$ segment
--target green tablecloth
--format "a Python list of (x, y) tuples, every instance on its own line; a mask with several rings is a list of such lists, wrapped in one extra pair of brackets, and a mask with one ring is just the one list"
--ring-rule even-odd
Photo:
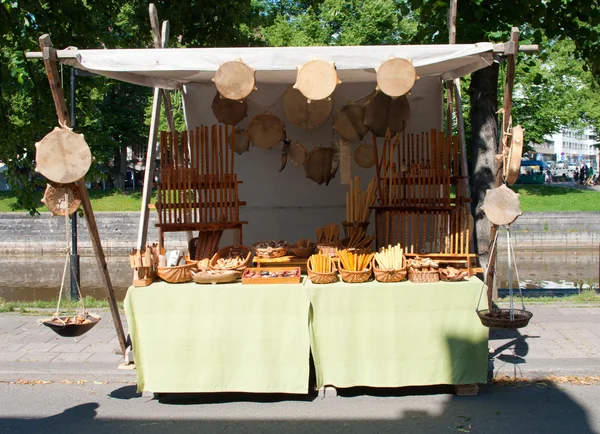
[[(472, 278), (464, 282), (443, 282), (431, 284), (403, 282), (398, 284), (373, 282), (361, 284), (346, 284), (341, 282), (327, 285), (306, 284), (311, 304), (311, 346), (315, 363), (318, 388), (328, 385), (339, 387), (365, 386), (380, 387), (395, 387), (417, 385), (485, 383), (487, 378), (488, 329), (482, 326), (475, 311), (482, 286), (481, 280)], [(482, 299), (482, 306), (486, 306), (485, 293)]]
[(157, 282), (148, 287), (130, 287), (125, 300), (125, 307), (129, 329), (132, 339), (138, 379), (138, 391), (167, 392), (214, 392), (237, 391), (271, 393), (307, 393), (309, 373), (309, 333), (308, 328), (309, 302), (303, 285), (244, 285), (240, 283), (212, 285), (184, 284), (169, 284)]

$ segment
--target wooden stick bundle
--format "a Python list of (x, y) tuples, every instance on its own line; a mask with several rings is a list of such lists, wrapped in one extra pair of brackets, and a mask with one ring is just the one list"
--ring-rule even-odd
[(334, 270), (334, 262), (329, 255), (319, 253), (313, 255), (309, 258), (310, 266), (311, 270), (317, 273), (332, 273)]
[(388, 248), (382, 248), (379, 252), (374, 255), (380, 267), (381, 267), (388, 271), (403, 269), (405, 266), (404, 252), (399, 243), (394, 246), (388, 245)]
[(338, 250), (338, 256), (343, 267), (347, 271), (364, 271), (368, 266), (372, 260), (374, 253), (368, 251), (362, 250), (353, 250), (355, 251), (347, 250)]
[(373, 206), (375, 199), (375, 178), (372, 179), (368, 186), (367, 190), (364, 193), (360, 188), (360, 177), (356, 176), (353, 182), (351, 182), (349, 191), (346, 195), (346, 222), (358, 223), (368, 221), (371, 211), (371, 206)]

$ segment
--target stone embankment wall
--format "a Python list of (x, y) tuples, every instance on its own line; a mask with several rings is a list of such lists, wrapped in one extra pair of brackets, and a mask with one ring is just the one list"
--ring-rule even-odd
[[(597, 249), (600, 243), (600, 212), (554, 212), (550, 213), (524, 213), (510, 228), (517, 249), (577, 249), (582, 250)], [(66, 245), (65, 219), (61, 217), (53, 217), (48, 213), (33, 217), (20, 213), (0, 213), (0, 251), (4, 254), (27, 255), (31, 254), (54, 255), (64, 253)], [(122, 256), (136, 244), (139, 220), (139, 212), (107, 213), (99, 212), (95, 214), (104, 250), (107, 256)], [(94, 255), (87, 230), (87, 225), (84, 218), (78, 218), (79, 254), (84, 255)], [(187, 240), (185, 233), (167, 233), (165, 242), (167, 249), (186, 248)], [(150, 218), (148, 242), (157, 242), (156, 214), (152, 213)], [(501, 236), (499, 241), (502, 246), (505, 242), (505, 237)]]

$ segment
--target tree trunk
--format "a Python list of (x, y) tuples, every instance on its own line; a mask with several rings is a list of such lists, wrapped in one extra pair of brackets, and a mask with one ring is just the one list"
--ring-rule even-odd
[[(497, 153), (498, 129), (498, 119), (497, 115), (498, 105), (497, 87), (498, 83), (498, 64), (494, 63), (489, 67), (477, 71), (471, 75), (471, 81), (469, 89), (470, 102), (471, 142), (472, 157), (469, 168), (471, 176), (472, 202), (472, 210), (475, 222), (475, 244), (476, 252), (479, 256), (480, 266), (488, 267), (488, 255), (490, 248), (490, 233), (491, 225), (481, 208), (487, 190), (494, 187), (497, 166), (495, 158)], [(497, 298), (497, 289), (493, 282), (488, 282), (494, 289), (491, 298)]]

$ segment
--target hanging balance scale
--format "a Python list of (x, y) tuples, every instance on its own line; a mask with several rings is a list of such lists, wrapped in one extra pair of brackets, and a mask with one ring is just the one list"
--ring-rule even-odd
[(100, 321), (100, 317), (87, 312), (83, 300), (78, 283), (76, 282), (82, 308), (82, 312), (72, 317), (59, 315), (61, 299), (65, 284), (66, 275), (69, 268), (74, 268), (70, 260), (71, 252), (70, 248), (69, 217), (78, 209), (80, 202), (80, 192), (78, 187), (73, 183), (82, 179), (88, 171), (92, 162), (92, 158), (90, 150), (82, 135), (75, 133), (69, 129), (57, 127), (36, 144), (36, 170), (50, 180), (44, 195), (43, 201), (49, 209), (53, 215), (65, 216), (66, 250), (66, 257), (58, 300), (57, 309), (53, 317), (40, 322), (62, 337), (74, 337), (82, 335), (88, 331)]
[[(476, 312), (482, 324), (486, 327), (504, 329), (518, 329), (527, 326), (533, 314), (525, 309), (522, 292), (520, 286), (514, 251), (509, 227), (521, 214), (519, 195), (503, 184), (499, 187), (487, 190), (482, 208), (491, 223), (506, 227), (507, 242), (508, 275), (509, 293), (510, 303), (509, 308), (495, 308), (479, 310), (479, 303), (486, 283), (483, 284)], [(514, 307), (512, 272), (513, 265), (515, 271), (521, 302), (521, 309), (517, 310)], [(498, 233), (497, 231), (492, 244), (492, 253), (497, 243)]]

